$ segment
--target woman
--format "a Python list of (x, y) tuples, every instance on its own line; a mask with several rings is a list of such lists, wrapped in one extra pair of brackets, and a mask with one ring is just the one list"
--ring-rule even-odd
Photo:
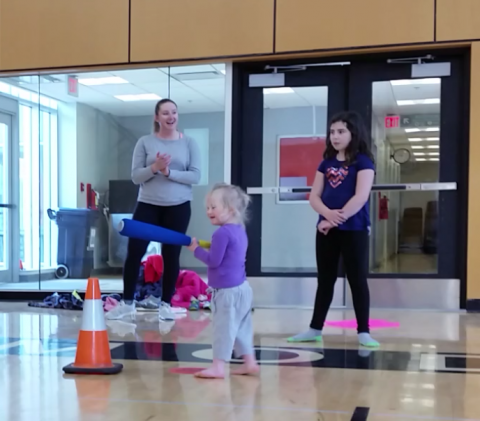
[[(186, 233), (191, 215), (192, 186), (200, 181), (200, 152), (195, 141), (187, 136), (182, 136), (177, 130), (178, 117), (176, 104), (171, 99), (162, 99), (155, 106), (154, 133), (140, 138), (135, 146), (132, 162), (132, 179), (135, 184), (140, 185), (138, 200), (133, 219), (139, 221), (164, 227), (182, 233)], [(146, 252), (149, 242), (142, 240), (129, 238), (127, 256), (124, 267), (124, 300), (116, 307), (106, 314), (107, 319), (117, 319), (135, 314), (134, 295), (142, 258)], [(179, 272), (179, 262), (181, 246), (163, 244), (162, 249), (164, 268), (162, 290), (162, 301), (159, 306), (159, 319), (164, 320), (174, 320), (174, 312), (170, 305)]]
[(370, 227), (369, 206), (369, 199), (374, 178), (374, 159), (368, 148), (368, 138), (367, 131), (359, 115), (352, 112), (345, 112), (335, 116), (331, 121), (323, 161), (318, 168), (310, 196), (310, 205), (319, 214), (316, 236), (316, 254), (318, 277), (318, 284), (312, 320), (308, 331), (289, 338), (289, 342), (322, 341), (322, 332), (327, 314), (333, 298), (340, 256), (343, 257), (347, 277), (351, 290), (358, 328), (358, 337), (360, 345), (368, 347), (376, 347), (380, 344), (370, 336), (369, 329), (370, 298), (367, 280), (368, 272), (368, 256)]

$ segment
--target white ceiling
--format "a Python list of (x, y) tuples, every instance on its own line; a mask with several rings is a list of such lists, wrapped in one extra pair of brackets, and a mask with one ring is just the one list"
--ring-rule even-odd
[[(88, 86), (80, 83), (78, 98), (67, 94), (67, 77), (73, 74), (8, 78), (3, 79), (4, 82), (65, 102), (80, 102), (116, 116), (143, 116), (152, 114), (154, 105), (157, 99), (141, 101), (126, 102), (114, 97), (118, 95), (155, 94), (162, 98), (170, 97), (178, 104), (180, 113), (219, 112), (224, 111), (225, 91), (225, 64), (219, 64), (169, 67), (74, 74), (80, 80), (88, 78), (120, 77), (129, 83)], [(440, 104), (426, 104), (399, 106), (396, 101), (440, 98), (440, 79), (411, 81), (387, 81), (373, 83), (373, 114), (379, 119), (379, 124), (383, 124), (383, 119), (385, 115), (440, 114)], [(276, 89), (264, 90), (264, 108), (285, 108), (328, 105), (328, 87), (281, 88), (290, 92), (275, 93)], [(408, 134), (403, 128), (386, 129), (385, 136), (395, 149), (407, 147), (412, 153), (419, 152), (420, 146), (425, 145), (426, 150), (426, 142), (409, 142), (409, 137), (439, 137), (439, 133), (422, 133)], [(439, 144), (429, 141), (428, 146)], [(416, 145), (415, 151), (411, 146)]]
[[(424, 82), (428, 80), (410, 81), (408, 85), (393, 85), (390, 81), (382, 82), (377, 82), (373, 84), (373, 113), (379, 119), (378, 124), (384, 125), (384, 117), (387, 115), (397, 115), (402, 116), (427, 114), (440, 116), (440, 104), (426, 104), (399, 106), (396, 101), (410, 100), (439, 99), (441, 94), (441, 84), (439, 80), (430, 78), (429, 82), (439, 82), (428, 84)], [(406, 132), (404, 128), (397, 128), (385, 129), (385, 136), (388, 140), (394, 149), (408, 149), (412, 155), (412, 160), (435, 160), (439, 158), (439, 141), (425, 140), (428, 138), (440, 138), (439, 130), (435, 132), (429, 131), (424, 131), (428, 126), (420, 127), (421, 131), (413, 133)], [(421, 138), (425, 141), (409, 141), (410, 138), (416, 139)]]
[[(4, 80), (8, 83), (13, 83), (22, 88), (30, 90), (63, 102), (80, 102), (117, 116), (143, 116), (152, 114), (156, 100), (125, 102), (115, 98), (116, 95), (139, 94), (153, 93), (162, 98), (171, 97), (178, 105), (181, 113), (224, 111), (225, 81), (225, 64), (213, 64), (211, 65), (183, 66), (175, 67), (127, 70), (104, 72), (51, 75), (55, 82), (50, 82), (44, 78), (33, 77)], [(120, 77), (130, 83), (87, 86), (78, 83), (79, 93), (77, 99), (67, 94), (67, 76), (77, 76), (79, 80), (86, 78), (113, 77)], [(192, 73), (197, 73), (196, 79), (190, 80)]]

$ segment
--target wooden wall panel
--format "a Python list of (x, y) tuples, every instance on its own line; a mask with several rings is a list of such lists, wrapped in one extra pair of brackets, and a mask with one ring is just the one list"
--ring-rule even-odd
[(273, 53), (274, 0), (132, 0), (131, 23), (131, 60), (135, 62), (144, 61), (155, 61), (258, 54)]
[(0, 70), (25, 69), (33, 69), (128, 62), (128, 44), (129, 0), (124, 0), (0, 0)]
[(383, 45), (428, 42), (434, 41), (434, 0), (277, 0), (276, 41), (276, 52), (283, 52)]
[(480, 0), (437, 0), (437, 41), (444, 41), (470, 39), (480, 39)]
[(470, 120), (469, 153), (469, 189), (468, 208), (467, 273), (467, 299), (480, 299), (480, 217), (480, 174), (479, 170), (480, 166), (480, 65), (480, 42), (472, 43), (471, 56)]

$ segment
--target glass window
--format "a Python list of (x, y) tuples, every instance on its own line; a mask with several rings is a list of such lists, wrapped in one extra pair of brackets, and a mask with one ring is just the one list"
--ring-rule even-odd
[[(440, 148), (440, 101), (441, 79), (436, 78), (376, 82), (373, 84), (372, 147), (376, 162), (376, 184), (400, 184), (438, 182), (439, 178)], [(370, 249), (370, 271), (378, 273), (437, 273), (437, 219), (438, 191), (418, 192), (387, 191), (373, 193), (371, 202), (372, 230)], [(388, 215), (381, 215), (380, 209), (383, 203), (387, 203)]]
[[(288, 87), (264, 89), (263, 164), (263, 186), (300, 187), (311, 186), (318, 167), (323, 158), (327, 129), (328, 86), (292, 88)], [(262, 235), (261, 268), (263, 272), (316, 272), (315, 250), (313, 246), (315, 242), (315, 227), (317, 216), (308, 203), (308, 194), (287, 193), (278, 195), (262, 195)]]

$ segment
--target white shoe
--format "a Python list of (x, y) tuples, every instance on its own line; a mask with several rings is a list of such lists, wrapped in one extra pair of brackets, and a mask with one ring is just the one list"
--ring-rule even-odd
[(171, 307), (171, 309), (172, 313), (177, 314), (186, 314), (188, 310), (182, 307)]
[(159, 307), (159, 311), (158, 316), (160, 320), (169, 321), (175, 320), (175, 316), (169, 304), (162, 302)]
[(109, 311), (105, 314), (105, 318), (108, 320), (116, 320), (121, 319), (128, 316), (130, 317), (134, 317), (136, 313), (135, 304), (130, 304), (128, 305), (124, 303), (126, 302), (121, 301), (117, 306)]

